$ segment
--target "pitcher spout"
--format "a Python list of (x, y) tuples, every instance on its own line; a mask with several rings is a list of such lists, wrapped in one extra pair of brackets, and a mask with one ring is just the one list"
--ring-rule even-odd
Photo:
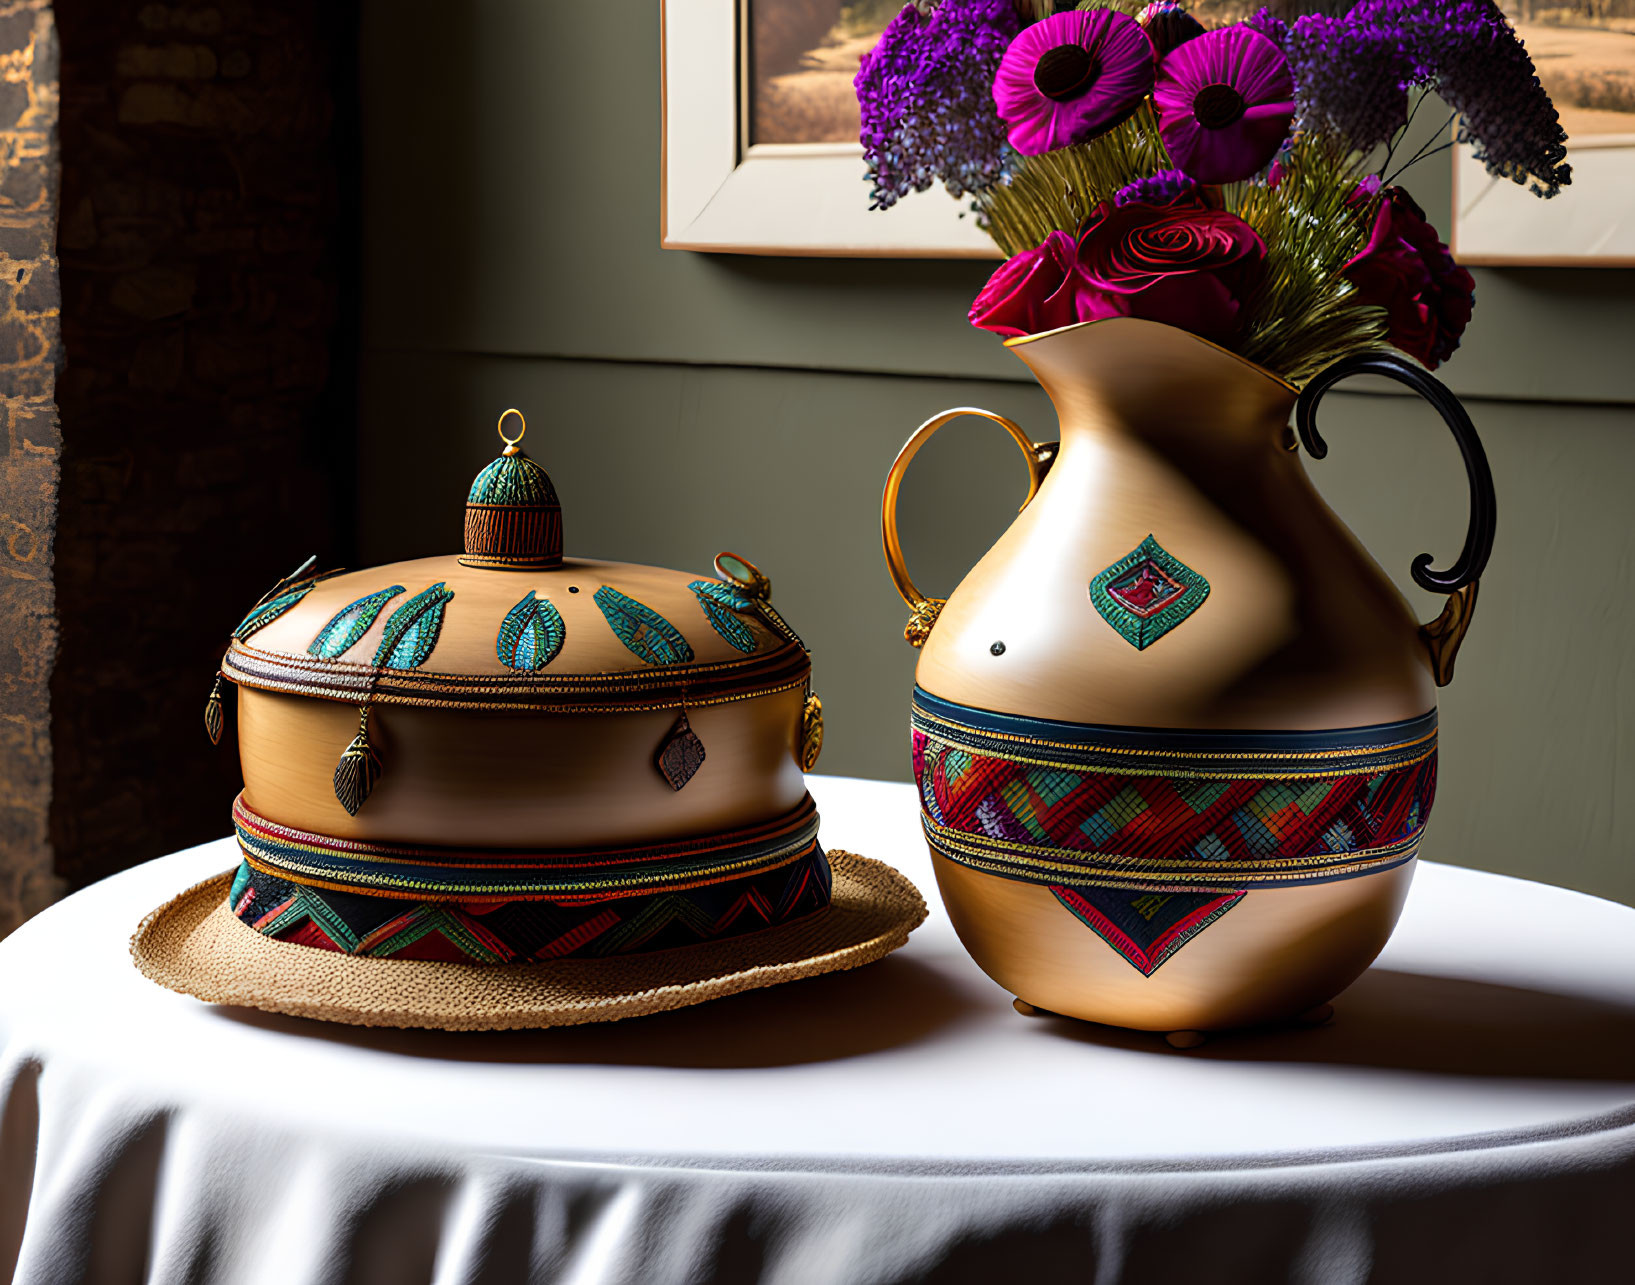
[(1166, 443), (1193, 451), (1260, 450), (1283, 439), (1298, 390), (1272, 373), (1200, 337), (1171, 326), (1134, 318), (1116, 318), (1085, 323), (1007, 341), (1006, 345), (1031, 371), (1051, 400), (1066, 431), (1069, 426), (1110, 427), (1141, 433), (1163, 450)]

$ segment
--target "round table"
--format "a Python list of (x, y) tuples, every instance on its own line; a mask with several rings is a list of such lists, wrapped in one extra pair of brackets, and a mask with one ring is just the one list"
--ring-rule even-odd
[(0, 1277), (14, 1259), (21, 1285), (75, 1282), (615, 1282), (876, 1282), (1017, 1279), (1365, 1282), (1606, 1279), (1627, 1270), (1627, 1212), (1635, 1195), (1635, 910), (1540, 884), (1424, 863), (1396, 935), (1377, 965), (1339, 999), (1331, 1025), (1224, 1035), (1182, 1052), (1157, 1037), (1018, 1012), (963, 953), (937, 901), (910, 786), (813, 777), (826, 842), (894, 862), (926, 891), (933, 914), (898, 955), (866, 968), (603, 1027), (478, 1034), (365, 1030), (207, 1005), (149, 984), (129, 963), (127, 938), (146, 911), (237, 859), (224, 839), (113, 876), (45, 911), (0, 945)]

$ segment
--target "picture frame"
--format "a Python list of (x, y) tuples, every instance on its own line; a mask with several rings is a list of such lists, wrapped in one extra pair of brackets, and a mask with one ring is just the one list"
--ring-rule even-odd
[(1453, 148), (1453, 224), (1450, 248), (1459, 261), (1470, 266), (1635, 267), (1635, 134), (1625, 138), (1600, 138), (1569, 146), (1568, 161), (1574, 166), (1574, 182), (1549, 202), (1542, 200), (1524, 186), (1489, 174), (1467, 145)]
[(1628, 3), (1611, 6), (1603, 0), (1566, 0), (1548, 5), (1522, 0), (1503, 7), (1524, 42), (1567, 135), (1567, 161), (1573, 168), (1572, 182), (1551, 199), (1542, 201), (1529, 187), (1489, 174), (1466, 144), (1453, 149), (1453, 226), (1449, 244), (1460, 261), (1473, 266), (1635, 267), (1635, 49)]
[(861, 145), (854, 143), (753, 143), (749, 133), (750, 0), (661, 0), (661, 134), (660, 237), (663, 248), (706, 252), (785, 256), (995, 259), (1002, 257), (961, 203), (937, 188), (905, 198), (888, 211), (870, 210)]

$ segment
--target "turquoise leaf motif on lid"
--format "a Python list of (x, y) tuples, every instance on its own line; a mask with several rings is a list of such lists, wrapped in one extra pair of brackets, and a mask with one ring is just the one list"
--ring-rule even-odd
[(1105, 621), (1138, 650), (1144, 650), (1192, 615), (1204, 601), (1210, 592), (1209, 581), (1167, 552), (1150, 533), (1138, 547), (1098, 574), (1090, 583), (1089, 594), (1093, 605)]
[(232, 636), (239, 641), (244, 641), (252, 634), (279, 617), (299, 603), (313, 588), (313, 584), (308, 584), (259, 604), (251, 610), (233, 631)]
[(508, 613), (500, 625), (496, 642), (498, 660), (513, 669), (523, 671), (538, 671), (553, 660), (563, 646), (565, 629), (561, 614), (549, 600), (538, 598), (535, 591), (531, 590)]
[(386, 603), (394, 597), (406, 591), (402, 585), (393, 585), (358, 600), (337, 612), (319, 632), (307, 649), (310, 655), (325, 659), (332, 659), (341, 655), (358, 642), (374, 623)]
[(659, 613), (613, 588), (603, 585), (593, 597), (615, 634), (631, 652), (647, 663), (658, 665), (680, 664), (693, 660), (693, 650), (679, 630)]
[(438, 582), (415, 595), (394, 611), (387, 621), (373, 661), (378, 668), (413, 669), (423, 664), (435, 646), (440, 631), (446, 605), (455, 595), (442, 582)]
[(754, 612), (758, 610), (756, 601), (734, 586), (717, 581), (697, 580), (688, 585), (697, 597), (705, 615), (716, 632), (740, 652), (751, 653), (757, 649), (758, 643), (752, 631), (733, 612)]

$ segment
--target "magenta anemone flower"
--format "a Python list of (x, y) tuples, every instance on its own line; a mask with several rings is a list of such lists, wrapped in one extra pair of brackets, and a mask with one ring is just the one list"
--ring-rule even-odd
[(1010, 144), (1023, 155), (1035, 155), (1091, 140), (1129, 118), (1154, 86), (1154, 50), (1146, 34), (1130, 16), (1113, 10), (1095, 9), (1058, 13), (1023, 29), (1007, 48), (995, 76), (993, 94), (1000, 115), (1008, 127)]
[(1271, 161), (1286, 138), (1294, 113), (1294, 86), (1285, 55), (1273, 41), (1246, 26), (1238, 25), (1213, 30), (1175, 47), (1159, 65), (1154, 93), (1161, 135), (1175, 164), (1202, 184), (1217, 184), (1248, 179)]

